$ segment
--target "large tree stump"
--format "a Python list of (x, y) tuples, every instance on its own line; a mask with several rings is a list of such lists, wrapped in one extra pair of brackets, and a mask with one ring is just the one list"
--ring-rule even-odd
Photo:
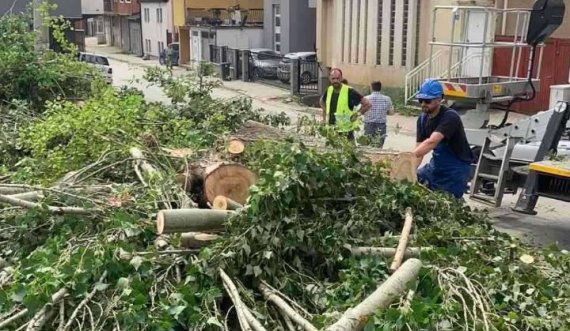
[(244, 166), (237, 164), (217, 164), (207, 168), (205, 172), (204, 193), (206, 200), (212, 203), (217, 196), (221, 195), (243, 205), (249, 196), (249, 189), (256, 181), (256, 175)]
[(160, 210), (157, 216), (157, 233), (159, 234), (204, 231), (219, 230), (223, 229), (223, 225), (230, 213), (226, 211), (201, 209), (174, 209), (170, 210)]

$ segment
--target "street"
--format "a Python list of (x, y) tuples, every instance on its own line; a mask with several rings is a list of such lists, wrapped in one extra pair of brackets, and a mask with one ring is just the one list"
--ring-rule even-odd
[[(505, 195), (502, 208), (492, 208), (470, 200), (466, 194), (464, 198), (472, 208), (487, 209), (493, 220), (496, 228), (528, 241), (541, 245), (548, 245), (557, 242), (562, 248), (570, 249), (570, 217), (563, 211), (568, 208), (568, 203), (545, 198), (540, 198), (536, 209), (538, 216), (525, 215), (511, 211), (518, 198), (518, 191), (516, 195)], [(291, 119), (293, 126), (301, 116), (320, 116), (320, 109), (303, 106), (291, 101), (289, 91), (275, 87), (256, 83), (237, 81), (224, 82), (222, 87), (215, 89), (214, 97), (226, 99), (246, 96), (251, 98), (254, 107), (260, 107), (271, 113), (285, 112)], [(148, 101), (163, 102), (169, 102), (158, 86), (151, 86), (142, 79), (146, 67), (158, 65), (158, 60), (150, 60), (146, 61), (130, 55), (122, 54), (112, 47), (94, 45), (90, 43), (88, 52), (109, 56), (113, 70), (113, 84), (118, 87), (125, 85), (135, 87), (143, 91)], [(409, 151), (415, 147), (415, 136), (416, 118), (397, 115), (393, 115), (388, 117), (388, 135), (384, 148), (399, 151)], [(175, 67), (174, 71), (178, 76), (188, 69), (181, 67)], [(429, 157), (424, 158), (424, 162), (429, 161)]]

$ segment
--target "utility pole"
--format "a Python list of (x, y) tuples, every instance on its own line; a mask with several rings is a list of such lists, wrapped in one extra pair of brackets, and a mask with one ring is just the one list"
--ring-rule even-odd
[(33, 0), (33, 27), (35, 32), (37, 32), (36, 46), (36, 50), (41, 50), (49, 47), (49, 27), (45, 26), (43, 20), (40, 9), (44, 1), (45, 0)]

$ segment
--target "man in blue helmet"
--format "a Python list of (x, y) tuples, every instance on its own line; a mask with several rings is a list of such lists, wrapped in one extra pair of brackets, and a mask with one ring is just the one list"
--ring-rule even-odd
[(467, 185), (470, 173), (470, 166), (474, 158), (466, 137), (465, 131), (460, 117), (456, 111), (442, 104), (443, 92), (441, 84), (436, 80), (427, 79), (423, 84), (417, 95), (417, 99), (421, 106), (422, 110), (417, 122), (417, 144), (413, 153), (418, 159), (418, 166), (426, 154), (433, 151), (432, 158), (428, 164), (418, 169), (418, 181), (426, 185), (431, 189), (448, 192), (458, 199), (462, 197)]

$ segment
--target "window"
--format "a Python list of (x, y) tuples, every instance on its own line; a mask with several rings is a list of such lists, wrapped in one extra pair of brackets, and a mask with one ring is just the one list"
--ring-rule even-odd
[(162, 9), (163, 8), (158, 8), (156, 9), (157, 15), (157, 23), (161, 23), (163, 22)]
[(150, 23), (150, 10), (149, 8), (145, 8), (144, 11), (144, 21), (148, 23), (149, 21)]
[(164, 50), (164, 42), (160, 41), (159, 40), (157, 44), (158, 46), (158, 50), (159, 54), (163, 52), (162, 51)]
[(395, 28), (396, 6), (396, 0), (391, 0), (390, 30), (389, 47), (389, 54), (388, 65), (392, 66), (394, 63), (394, 52)]
[(124, 0), (125, 3), (131, 3), (131, 0)]
[[(378, 5), (377, 26), (377, 40), (376, 65), (404, 67), (409, 67), (417, 65), (420, 27), (419, 23), (420, 17), (419, 13), (420, 5), (420, 0), (404, 0), (400, 1), (392, 0), (380, 0)], [(397, 16), (401, 18), (403, 23), (401, 27), (396, 26)], [(401, 54), (397, 57), (394, 51), (396, 49), (401, 49)], [(396, 44), (396, 40), (401, 40), (401, 42)]]
[(273, 5), (273, 16), (274, 44), (274, 50), (278, 52), (282, 51), (281, 50), (281, 37), (280, 39), (281, 34), (280, 5)]

